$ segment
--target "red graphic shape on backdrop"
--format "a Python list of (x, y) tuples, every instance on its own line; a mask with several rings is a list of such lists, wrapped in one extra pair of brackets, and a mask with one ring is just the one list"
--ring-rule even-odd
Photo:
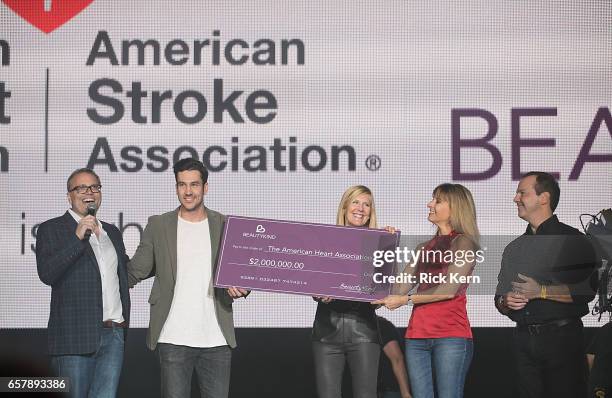
[(21, 17), (37, 28), (46, 33), (49, 33), (63, 25), (78, 14), (95, 0), (3, 0), (1, 1)]

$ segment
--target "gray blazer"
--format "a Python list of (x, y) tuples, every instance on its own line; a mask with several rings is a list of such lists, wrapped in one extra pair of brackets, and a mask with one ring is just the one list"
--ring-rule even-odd
[[(177, 239), (178, 209), (161, 215), (151, 216), (145, 229), (138, 247), (128, 266), (128, 279), (130, 288), (142, 280), (151, 276), (155, 276), (149, 299), (150, 307), (150, 319), (147, 337), (147, 345), (151, 351), (155, 349), (163, 326), (168, 316), (172, 302), (176, 280), (177, 266)], [(232, 306), (233, 300), (225, 289), (214, 288), (214, 299), (216, 315), (223, 334), (229, 346), (234, 348), (236, 344), (233, 322)], [(206, 208), (210, 230), (212, 275), (215, 276), (217, 258), (224, 221), (224, 215)]]

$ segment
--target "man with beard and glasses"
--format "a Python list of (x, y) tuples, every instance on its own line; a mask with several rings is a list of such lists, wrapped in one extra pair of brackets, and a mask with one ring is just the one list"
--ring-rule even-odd
[(196, 372), (202, 397), (227, 397), (229, 389), (231, 351), (236, 345), (233, 322), (232, 305), (234, 299), (246, 296), (248, 291), (238, 288), (221, 289), (213, 287), (212, 280), (214, 274), (224, 220), (224, 216), (204, 206), (204, 197), (208, 191), (208, 172), (200, 161), (191, 158), (178, 161), (174, 166), (176, 191), (180, 206), (171, 212), (149, 218), (140, 243), (128, 267), (130, 287), (150, 276), (155, 276), (149, 299), (151, 308), (147, 344), (151, 350), (157, 349), (161, 368), (161, 397), (190, 397), (192, 372)]

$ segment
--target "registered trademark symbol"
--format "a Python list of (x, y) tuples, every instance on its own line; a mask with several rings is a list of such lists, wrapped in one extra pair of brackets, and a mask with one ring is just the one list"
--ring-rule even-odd
[(369, 155), (366, 159), (365, 163), (366, 167), (371, 171), (375, 171), (378, 170), (381, 166), (381, 159), (379, 156), (375, 155)]

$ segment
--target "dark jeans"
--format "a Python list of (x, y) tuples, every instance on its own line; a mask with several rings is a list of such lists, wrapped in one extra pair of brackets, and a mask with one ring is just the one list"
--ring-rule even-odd
[(115, 398), (123, 362), (125, 329), (112, 327), (102, 329), (99, 348), (95, 353), (84, 355), (60, 355), (51, 357), (51, 366), (55, 375), (70, 378), (70, 391), (69, 396), (73, 398)]
[(554, 330), (535, 335), (529, 334), (528, 331), (516, 328), (514, 334), (515, 348), (517, 364), (519, 396), (525, 398), (553, 397), (558, 398), (579, 398), (586, 397), (587, 389), (587, 365), (583, 344), (583, 326), (581, 320), (577, 321)]
[(406, 340), (406, 361), (412, 394), (416, 398), (459, 398), (463, 397), (465, 379), (473, 357), (473, 340), (466, 338), (449, 338), (432, 338), (414, 339), (410, 338)]
[(164, 343), (158, 343), (157, 348), (160, 361), (161, 373), (161, 398), (189, 398), (191, 394), (191, 382), (193, 371), (195, 370), (199, 385), (201, 398), (224, 398), (228, 397), (231, 361), (231, 351), (229, 346), (223, 346), (208, 348), (200, 348), (183, 346)]
[(346, 361), (348, 362), (351, 374), (354, 398), (376, 398), (377, 392), (378, 363), (380, 356), (380, 345), (376, 343), (365, 343), (333, 344), (317, 342), (313, 342), (313, 349), (317, 390), (319, 398), (338, 398), (342, 396), (341, 392), (342, 378)]

